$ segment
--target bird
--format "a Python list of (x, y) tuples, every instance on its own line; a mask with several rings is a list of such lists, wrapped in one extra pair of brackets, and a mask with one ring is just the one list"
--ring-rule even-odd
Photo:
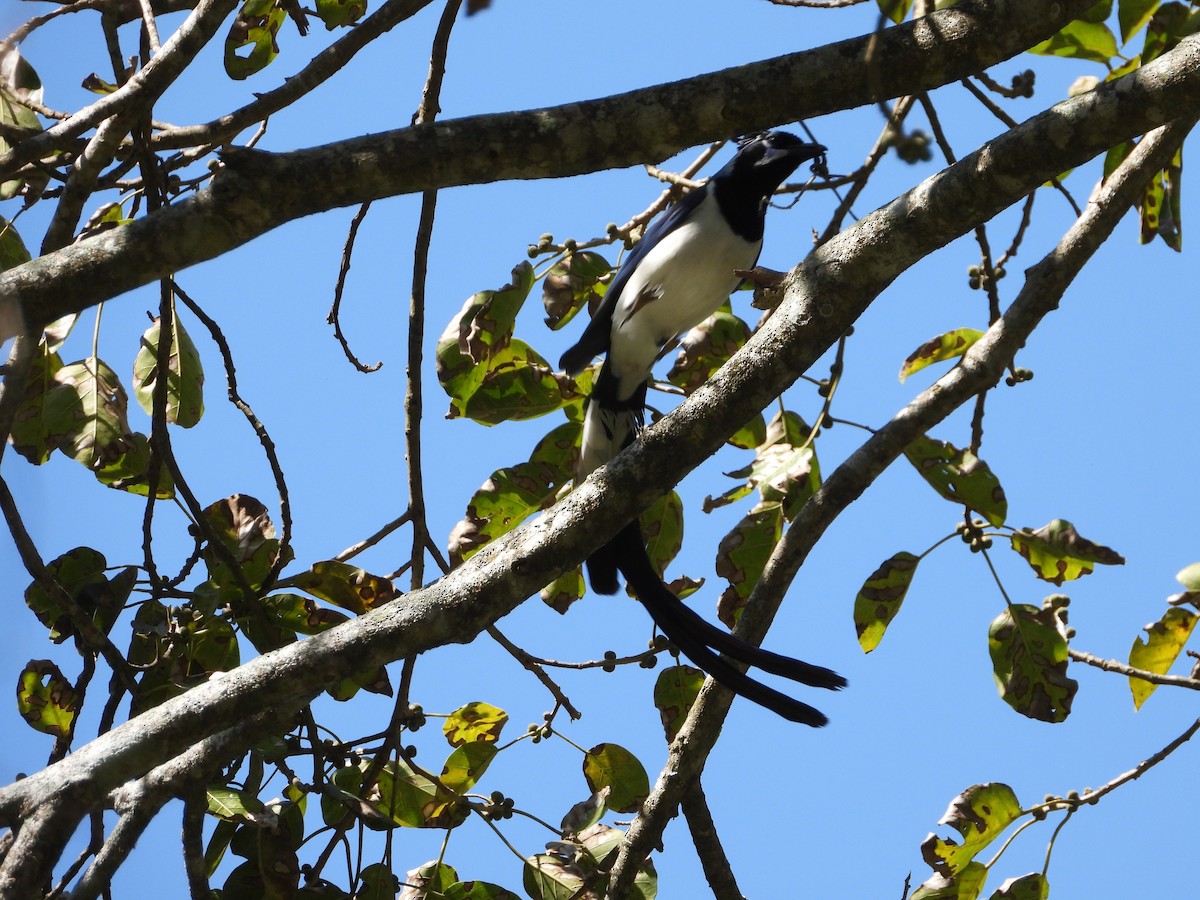
[[(588, 399), (575, 478), (576, 485), (632, 443), (643, 426), (645, 404), (652, 368), (672, 339), (700, 324), (727, 299), (742, 281), (737, 272), (753, 268), (761, 252), (767, 204), (776, 190), (804, 162), (813, 161), (813, 171), (824, 171), (826, 148), (783, 131), (766, 131), (740, 138), (735, 156), (715, 174), (655, 219), (624, 259), (581, 338), (561, 356), (560, 367), (569, 374), (578, 374), (600, 355), (605, 356)], [(636, 518), (586, 560), (589, 579), (597, 594), (617, 593), (619, 572), (665, 636), (697, 666), (736, 693), (792, 721), (818, 727), (829, 721), (821, 712), (751, 678), (720, 655), (811, 686), (837, 690), (847, 682), (835, 672), (759, 648), (715, 626), (677, 598), (659, 576), (648, 555)]]

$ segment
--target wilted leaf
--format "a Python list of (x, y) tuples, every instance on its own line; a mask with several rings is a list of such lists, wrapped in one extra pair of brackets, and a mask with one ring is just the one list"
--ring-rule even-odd
[(986, 463), (966, 449), (960, 450), (948, 443), (922, 436), (913, 441), (905, 450), (906, 458), (939, 494), (950, 501), (964, 505), (981, 514), (995, 527), (1003, 525), (1007, 512), (1007, 502), (1001, 485)]
[(654, 689), (654, 703), (660, 714), (667, 741), (673, 741), (685, 721), (705, 679), (705, 673), (699, 669), (683, 665), (676, 665), (664, 669), (657, 678)]
[(583, 761), (583, 772), (590, 790), (594, 793), (605, 787), (611, 788), (607, 804), (614, 811), (626, 813), (636, 812), (649, 792), (648, 775), (640, 762), (631, 752), (616, 744), (602, 743), (588, 751)]
[(935, 337), (923, 344), (907, 357), (899, 372), (899, 380), (903, 383), (909, 375), (935, 363), (960, 357), (977, 341), (983, 336), (983, 332), (973, 328), (958, 328)]
[(69, 733), (76, 714), (77, 698), (73, 687), (55, 664), (48, 660), (31, 660), (24, 668), (19, 677), (17, 691), (17, 706), (19, 714), (35, 730), (58, 737), (66, 737)]
[(1013, 709), (1031, 718), (1048, 722), (1061, 722), (1068, 717), (1078, 683), (1066, 675), (1068, 662), (1064, 598), (1051, 596), (1040, 609), (1030, 604), (1014, 604), (994, 620), (990, 628), (988, 642), (997, 686), (1002, 697)]
[[(1197, 622), (1197, 614), (1177, 606), (1167, 610), (1159, 620), (1144, 627), (1148, 638), (1136, 637), (1129, 655), (1129, 665), (1139, 669), (1164, 675), (1170, 668), (1188, 640)], [(1135, 708), (1139, 708), (1156, 689), (1157, 685), (1139, 678), (1130, 677), (1129, 681)]]
[(920, 558), (910, 553), (902, 551), (889, 558), (868, 578), (856, 597), (853, 615), (859, 642), (863, 650), (868, 653), (877, 647), (890, 623), (898, 613), (914, 576)]
[(961, 845), (952, 838), (941, 838), (931, 833), (921, 845), (922, 857), (936, 872), (945, 876), (952, 876), (964, 870), (969, 862), (993, 841), (1023, 813), (1012, 788), (1002, 783), (975, 784), (953, 799), (938, 824), (952, 826), (962, 838)]
[(1041, 872), (1034, 872), (1022, 876), (1006, 879), (992, 895), (991, 900), (1047, 900), (1049, 893), (1049, 883)]
[(716, 498), (707, 497), (702, 505), (705, 512), (740, 500), (754, 490), (758, 490), (764, 502), (784, 503), (784, 517), (790, 520), (821, 485), (820, 470), (810, 438), (810, 427), (797, 415), (789, 411), (777, 414), (768, 426), (763, 440), (758, 446), (755, 460), (748, 466), (727, 474), (746, 481)]
[(457, 709), (447, 717), (443, 725), (444, 735), (451, 746), (456, 747), (477, 742), (491, 744), (496, 742), (509, 717), (505, 711), (485, 702), (474, 701)]
[(57, 445), (67, 455), (95, 471), (112, 464), (132, 448), (131, 434), (127, 419), (128, 399), (125, 390), (114, 372), (101, 359), (89, 358), (83, 361), (64, 366), (54, 374), (57, 385), (44, 398), (46, 420)]
[(1092, 572), (1095, 564), (1123, 565), (1125, 561), (1122, 556), (1106, 546), (1096, 544), (1080, 536), (1071, 522), (1057, 518), (1041, 528), (1036, 530), (1021, 529), (1014, 532), (1011, 537), (1012, 547), (1029, 562), (1038, 578), (1060, 586), (1064, 581), (1076, 579)]
[(954, 875), (949, 876), (936, 872), (912, 893), (909, 900), (976, 900), (981, 894), (988, 872), (987, 867), (982, 863), (973, 860)]
[(576, 835), (599, 822), (607, 810), (607, 800), (612, 788), (604, 787), (594, 793), (586, 800), (574, 805), (563, 819), (559, 828), (567, 835)]
[[(199, 353), (187, 332), (177, 318), (173, 318), (170, 353), (168, 361), (166, 396), (166, 421), (189, 429), (199, 422), (203, 413), (203, 390), (204, 376)], [(153, 413), (155, 387), (159, 380), (158, 359), (161, 321), (158, 317), (143, 335), (134, 366), (134, 392), (138, 403), (147, 414)]]
[[(231, 26), (224, 45), (224, 68), (231, 79), (242, 80), (260, 71), (272, 62), (279, 52), (276, 37), (286, 17), (286, 13), (276, 0), (246, 0)], [(250, 48), (244, 55), (237, 52)]]

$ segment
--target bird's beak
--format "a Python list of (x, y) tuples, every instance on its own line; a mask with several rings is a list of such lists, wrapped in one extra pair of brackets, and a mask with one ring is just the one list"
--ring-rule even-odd
[(806, 161), (822, 157), (827, 151), (826, 146), (815, 143), (806, 143), (789, 147), (769, 149), (762, 159), (762, 164), (770, 164), (776, 161), (786, 159), (793, 161), (796, 166)]

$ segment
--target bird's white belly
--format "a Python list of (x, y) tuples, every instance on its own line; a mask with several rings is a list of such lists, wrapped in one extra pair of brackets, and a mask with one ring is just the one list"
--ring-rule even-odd
[(663, 345), (673, 337), (696, 326), (715, 311), (740, 283), (734, 270), (751, 268), (756, 261), (762, 243), (743, 240), (725, 225), (714, 198), (709, 197), (699, 206), (689, 221), (662, 239), (642, 260), (625, 286), (614, 314), (609, 361), (619, 381), (621, 397), (627, 397), (647, 376)]

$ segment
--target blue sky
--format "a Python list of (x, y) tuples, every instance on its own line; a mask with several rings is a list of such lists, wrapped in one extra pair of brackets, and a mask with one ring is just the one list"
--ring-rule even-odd
[[(954, 796), (974, 782), (1006, 781), (1025, 804), (1108, 781), (1161, 748), (1193, 721), (1187, 697), (1163, 688), (1135, 714), (1125, 679), (1071, 665), (1081, 685), (1070, 720), (1057, 727), (1020, 718), (997, 697), (986, 647), (987, 626), (1004, 605), (982, 559), (952, 541), (923, 562), (901, 615), (869, 658), (857, 646), (851, 614), (855, 592), (880, 562), (898, 550), (920, 552), (953, 528), (958, 514), (900, 461), (832, 527), (792, 587), (766, 646), (836, 668), (852, 682), (847, 692), (813, 698), (833, 722), (817, 733), (738, 701), (703, 779), (721, 837), (746, 896), (899, 897), (905, 874), (927, 878), (918, 847)], [(1076, 648), (1123, 660), (1141, 626), (1161, 616), (1176, 571), (1196, 560), (1194, 452), (1197, 314), (1188, 259), (1158, 243), (1141, 248), (1130, 216), (1031, 340), (1018, 361), (1036, 372), (1033, 382), (991, 395), (983, 454), (1009, 496), (1009, 525), (1037, 527), (1061, 516), (1129, 561), (1067, 585)], [(359, 237), (342, 322), (357, 355), (385, 366), (370, 377), (350, 369), (325, 322), (350, 210), (298, 221), (180, 277), (180, 284), (222, 324), (237, 359), (240, 387), (279, 445), (297, 520), (295, 551), (301, 564), (331, 557), (401, 513), (405, 504), (402, 421), (405, 318), (417, 200), (404, 197), (376, 204)], [(446, 117), (562, 103), (700, 73), (856, 35), (875, 24), (867, 8), (824, 13), (741, 0), (695, 13), (694, 4), (617, 2), (596, 6), (504, 2), (456, 26), (441, 106)], [(643, 209), (661, 188), (638, 168), (567, 180), (498, 184), (442, 192), (430, 264), (426, 362), (440, 331), (472, 292), (501, 286), (541, 232), (587, 238)], [(1188, 859), (1196, 830), (1178, 783), (1193, 751), (1186, 746), (1171, 760), (1074, 817), (1059, 836), (1048, 877), (1057, 897), (1129, 896), (1131, 886), (1153, 878), (1160, 898), (1189, 896), (1187, 872), (1154, 860)], [(921, 342), (953, 327), (986, 325), (983, 295), (967, 288), (966, 267), (979, 259), (975, 244), (960, 240), (902, 276), (857, 324), (834, 414), (878, 427), (944, 368), (897, 382), (899, 364)], [(438, 10), (430, 8), (357, 58), (338, 80), (273, 120), (262, 147), (287, 150), (406, 124), (417, 105)], [(141, 502), (101, 487), (77, 465), (59, 457), (38, 470), (9, 453), (4, 469), (46, 559), (83, 543), (104, 551), (111, 564), (140, 561)], [(448, 403), (429, 366), (426, 375), (426, 479), (431, 528), (442, 545), (472, 493), (496, 467), (521, 461), (558, 418), (483, 427), (441, 417)], [(202, 502), (248, 492), (277, 510), (268, 469), (240, 415), (225, 403), (218, 360), (198, 324), (187, 323), (206, 356), (208, 414), (198, 429), (173, 435), (181, 463)], [(483, 699), (510, 711), (512, 737), (553, 703), (540, 687), (489, 639), (430, 653), (418, 663), (413, 696), (432, 712)], [(534, 599), (499, 624), (507, 635), (533, 654), (575, 661), (640, 651), (651, 631), (647, 616), (628, 599), (587, 597), (563, 618)], [(562, 674), (563, 687), (586, 717), (562, 730), (584, 748), (608, 740), (631, 748), (654, 777), (666, 752), (650, 693), (654, 675), (637, 668)], [(182, 125), (205, 120), (275, 86), (326, 40), (322, 29), (304, 41), (285, 25), (281, 59), (249, 82), (229, 83), (221, 69), (219, 42), (165, 98), (155, 117)], [(552, 823), (585, 794), (578, 753), (559, 740), (503, 753), (482, 784)], [(746, 508), (700, 513), (700, 498), (723, 491), (749, 455), (728, 449), (683, 482), (688, 517), (683, 554), (672, 571), (709, 579), (693, 603), (710, 616), (721, 586), (712, 569), (716, 544)], [(77, 83), (89, 72), (108, 73), (95, 17), (50, 26), (24, 46), (47, 86), (46, 104), (68, 110), (88, 102)], [(173, 813), (147, 834), (116, 883), (116, 896), (132, 896), (151, 878), (164, 897), (185, 892)], [(769, 216), (763, 264), (786, 269), (802, 258), (836, 202), (822, 192)], [(452, 835), (447, 859), (462, 875), (520, 888), (520, 865), (486, 827), (474, 821)], [(882, 123), (870, 108), (809, 121), (835, 172), (854, 169), (872, 146)], [(138, 291), (105, 305), (99, 354), (126, 378), (155, 292)], [(1074, 217), (1058, 195), (1042, 192), (1029, 234), (1001, 287), (1006, 302)], [(1027, 66), (1038, 69), (1037, 96), (1008, 106), (1019, 120), (1062, 97), (1076, 74), (1103, 74), (1095, 64), (1021, 57), (992, 72), (1002, 83)], [(675, 820), (657, 860), (662, 898), (702, 896), (706, 887), (683, 823)], [(934, 95), (955, 150), (963, 156), (1002, 128), (955, 85)], [(29, 658), (51, 657), (73, 676), (78, 662), (23, 611), (0, 646), (10, 679)], [(0, 709), (0, 776), (40, 768), (51, 741), (29, 730), (11, 704)], [(1041, 866), (1055, 818), (1021, 834), (996, 867), (988, 887)], [(889, 159), (855, 209), (862, 215), (938, 170), (937, 161), (912, 167)], [(993, 556), (1014, 601), (1036, 603), (1054, 591), (998, 540)], [(378, 730), (391, 710), (386, 699), (360, 698), (348, 707), (322, 706), (347, 736)], [(518, 332), (554, 360), (583, 324), (549, 334), (533, 297)], [(396, 834), (397, 872), (436, 856), (441, 834), (407, 831)], [(861, 441), (861, 431), (837, 426), (817, 446), (826, 473)], [(358, 558), (368, 571), (390, 572), (407, 558), (406, 533)], [(186, 556), (182, 517), (159, 511), (164, 559)], [(536, 853), (550, 834), (517, 819), (504, 832), (524, 854)], [(6, 539), (0, 551), (14, 609), (26, 580)], [(94, 316), (85, 314), (63, 357), (88, 354)], [(1099, 162), (1073, 173), (1067, 183), (1082, 202), (1098, 177)], [(958, 414), (933, 433), (960, 446), (968, 442), (968, 419)], [(788, 406), (812, 419), (821, 404), (813, 389), (796, 388)], [(1018, 221), (1010, 211), (990, 226), (993, 248), (1006, 247)], [(427, 763), (445, 752), (432, 728), (413, 737)], [(39, 237), (33, 214), (18, 223), (31, 246)], [(1195, 210), (1185, 183), (1185, 251)], [(9, 6), (0, 15), (0, 31), (20, 19)]]

